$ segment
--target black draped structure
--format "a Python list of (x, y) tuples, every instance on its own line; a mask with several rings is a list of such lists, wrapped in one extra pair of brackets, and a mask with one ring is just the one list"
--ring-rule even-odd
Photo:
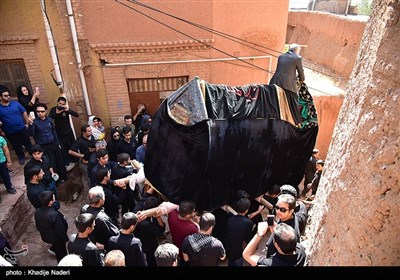
[(238, 189), (244, 189), (253, 197), (263, 194), (274, 184), (290, 184), (297, 187), (303, 177), (305, 165), (311, 155), (316, 139), (318, 128), (315, 117), (313, 124), (304, 129), (300, 124), (294, 125), (289, 106), (284, 91), (274, 85), (248, 85), (241, 87), (233, 87), (204, 83), (202, 92), (200, 82), (196, 77), (174, 93), (161, 104), (154, 117), (147, 142), (145, 172), (146, 178), (173, 203), (178, 203), (185, 198), (195, 200), (198, 210), (211, 210), (232, 202)]

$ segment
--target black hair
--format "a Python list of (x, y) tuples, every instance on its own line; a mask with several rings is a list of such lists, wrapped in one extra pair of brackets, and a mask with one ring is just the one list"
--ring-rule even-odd
[(130, 157), (128, 153), (121, 153), (117, 155), (117, 159), (118, 163), (122, 164), (126, 161), (129, 161)]
[(107, 168), (103, 167), (97, 170), (95, 174), (97, 182), (99, 182), (103, 181), (104, 177), (108, 176), (108, 174), (109, 170)]
[(31, 155), (36, 152), (44, 152), (42, 148), (39, 144), (36, 144), (32, 146), (30, 150), (30, 153)]
[(42, 207), (44, 206), (48, 206), (49, 204), (53, 199), (53, 192), (51, 191), (44, 191), (39, 194), (39, 200)]
[(247, 211), (250, 207), (251, 201), (250, 203), (249, 195), (246, 191), (242, 190), (237, 190), (236, 195), (237, 199), (236, 200), (232, 206), (233, 209), (239, 213), (243, 213)]
[(96, 153), (96, 154), (97, 159), (101, 159), (100, 158), (105, 156), (108, 155), (108, 151), (105, 149), (100, 149), (102, 150), (98, 150)]
[(127, 133), (131, 132), (131, 128), (126, 126), (122, 128), (122, 132), (123, 134), (127, 134)]
[(271, 195), (279, 195), (280, 191), (281, 193), (281, 189), (280, 185), (274, 184), (276, 185), (274, 185), (270, 188), (269, 193)]
[(159, 204), (159, 199), (157, 197), (153, 196), (149, 196), (145, 198), (143, 205), (144, 210), (145, 210), (157, 207)]
[(43, 103), (40, 103), (36, 105), (36, 108), (41, 107), (43, 107), (46, 111), (48, 109), (47, 105)]
[(194, 201), (189, 200), (183, 200), (185, 201), (181, 201), (179, 205), (179, 215), (182, 217), (187, 216), (185, 215), (192, 214), (194, 211), (196, 206)]
[(82, 125), (81, 128), (81, 132), (82, 134), (86, 132), (87, 128), (91, 126), (90, 125), (86, 123)]
[(29, 168), (28, 169), (26, 173), (28, 180), (31, 180), (35, 175), (39, 175), (39, 174), (42, 169), (41, 167), (37, 165), (34, 165)]
[(92, 226), (94, 221), (95, 221), (95, 217), (93, 214), (89, 213), (85, 213), (78, 215), (75, 219), (75, 225), (79, 233), (83, 233), (87, 228)]
[(61, 98), (60, 96), (57, 100), (57, 102), (62, 101), (67, 102), (67, 99), (66, 98), (61, 96)]
[(9, 90), (6, 86), (2, 85), (0, 85), (0, 94), (2, 97), (2, 93), (5, 92), (9, 92)]
[(135, 225), (137, 224), (138, 220), (138, 219), (137, 215), (132, 212), (127, 212), (122, 216), (121, 225), (122, 229), (129, 229), (130, 226)]

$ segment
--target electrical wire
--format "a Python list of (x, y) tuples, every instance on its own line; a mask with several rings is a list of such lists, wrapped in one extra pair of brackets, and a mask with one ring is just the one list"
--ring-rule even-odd
[[(162, 14), (196, 27), (207, 31), (239, 44), (258, 51), (269, 55), (274, 57), (278, 57), (283, 53), (273, 49), (263, 46), (253, 42), (248, 41), (220, 31), (198, 24), (176, 16), (165, 12), (155, 8), (147, 4), (142, 3), (136, 0), (126, 0), (129, 2)], [(146, 15), (132, 7), (115, 0), (117, 2), (145, 16), (158, 22), (167, 27), (199, 42), (198, 40), (180, 31), (178, 31), (174, 28), (170, 27), (163, 23), (157, 20), (150, 16)], [(226, 53), (214, 47), (210, 46), (210, 47), (225, 54), (238, 60), (244, 62), (252, 67), (255, 67), (255, 65), (246, 62), (236, 57)], [(337, 76), (331, 75), (317, 70), (313, 70), (313, 71), (335, 78), (340, 78)], [(258, 47), (272, 51), (278, 53), (278, 55), (275, 55), (269, 52), (263, 51), (255, 47)], [(324, 91), (308, 86), (308, 88), (319, 92), (325, 93)], [(268, 70), (264, 70), (272, 74), (276, 73)], [(201, 42), (201, 43), (209, 46), (208, 44)]]
[[(282, 53), (273, 49), (266, 47), (262, 45), (239, 38), (224, 32), (213, 29), (200, 24), (189, 21), (171, 14), (169, 14), (153, 7), (149, 5), (142, 3), (136, 0), (127, 0), (127, 1), (160, 13), (168, 16), (180, 21), (185, 22), (185, 23), (210, 32), (240, 44), (252, 49), (259, 51), (272, 56), (277, 57)], [(278, 55), (276, 55), (266, 52), (254, 47), (254, 46), (269, 50), (278, 53)]]
[(174, 30), (174, 31), (183, 35), (197, 42), (213, 49), (228, 56), (237, 60), (245, 64), (247, 64), (254, 68), (273, 74), (274, 73), (270, 71), (243, 60), (226, 52), (208, 44), (197, 39), (187, 34), (160, 21), (130, 6), (123, 3), (119, 2), (119, 0), (114, 0), (118, 3), (152, 20), (170, 29)]
[[(177, 16), (167, 13), (151, 6), (147, 4), (142, 3), (136, 0), (127, 0), (127, 1), (137, 5), (151, 10), (162, 14), (183, 22), (196, 27), (207, 31), (220, 36), (224, 38), (232, 41), (247, 47), (258, 51), (272, 56), (277, 58), (283, 53), (281, 52), (265, 46), (236, 37), (227, 33), (210, 28), (197, 23), (195, 23)], [(317, 72), (333, 78), (340, 78), (340, 77), (317, 70), (313, 69), (314, 72)], [(260, 48), (266, 49), (274, 52), (279, 54), (277, 55), (259, 49)], [(267, 71), (273, 74), (273, 72)]]

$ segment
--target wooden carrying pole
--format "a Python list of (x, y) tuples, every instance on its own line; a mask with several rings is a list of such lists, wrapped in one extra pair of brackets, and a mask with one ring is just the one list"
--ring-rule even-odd
[(259, 202), (256, 198), (257, 201), (265, 206), (270, 210), (272, 210), (274, 206), (266, 200), (264, 198), (260, 198)]

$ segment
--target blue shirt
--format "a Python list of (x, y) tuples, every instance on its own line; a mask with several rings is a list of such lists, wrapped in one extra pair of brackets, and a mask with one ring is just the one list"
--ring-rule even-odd
[(4, 104), (0, 104), (0, 120), (3, 122), (2, 127), (3, 131), (7, 134), (14, 134), (20, 131), (25, 128), (25, 122), (23, 117), (23, 113), (27, 111), (25, 109), (19, 102), (15, 101), (10, 101), (9, 105), (7, 106), (2, 105)]
[(54, 124), (52, 119), (46, 116), (44, 120), (37, 118), (34, 120), (32, 125), (29, 125), (28, 130), (28, 135), (29, 135), (33, 136), (36, 144), (42, 145), (47, 144), (54, 143), (59, 146), (59, 141), (56, 133)]

